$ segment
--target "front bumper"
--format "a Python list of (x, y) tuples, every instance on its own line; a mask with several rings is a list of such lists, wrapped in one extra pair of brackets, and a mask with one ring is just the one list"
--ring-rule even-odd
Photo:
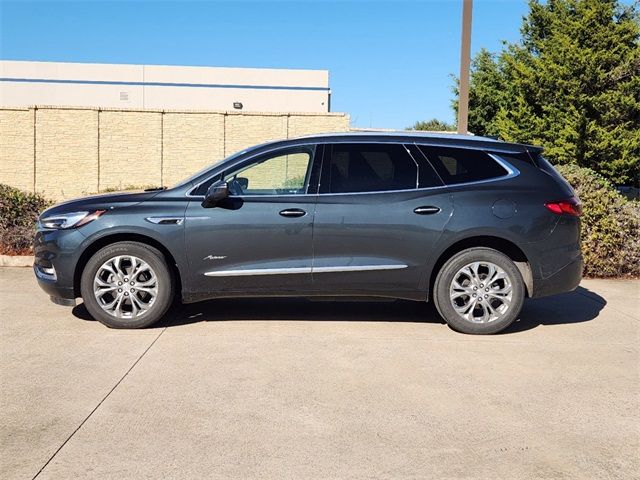
[(54, 303), (70, 306), (75, 305), (76, 293), (74, 287), (74, 276), (81, 249), (80, 247), (85, 238), (78, 230), (51, 230), (39, 228), (36, 233), (34, 241), (34, 271), (38, 284), (51, 298)]
[[(60, 305), (71, 306), (75, 306), (76, 303), (74, 290), (73, 286), (65, 286), (59, 284), (56, 277), (47, 272), (43, 272), (43, 267), (37, 263), (34, 263), (33, 269), (39, 286), (43, 290), (50, 296), (52, 302)], [(49, 267), (45, 270), (50, 270), (54, 267)]]

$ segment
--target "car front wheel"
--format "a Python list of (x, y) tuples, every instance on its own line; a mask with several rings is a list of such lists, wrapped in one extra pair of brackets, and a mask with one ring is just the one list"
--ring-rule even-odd
[(92, 256), (85, 267), (81, 279), (81, 294), (88, 312), (97, 320), (111, 328), (141, 328), (151, 325), (164, 316), (172, 302), (174, 289), (172, 275), (161, 252), (154, 248), (138, 242), (119, 242), (104, 247)]
[(492, 249), (479, 247), (465, 250), (455, 255), (444, 264), (437, 276), (434, 287), (434, 300), (437, 310), (451, 328), (463, 333), (474, 334), (490, 334), (498, 332), (509, 326), (519, 316), (525, 297), (525, 288), (521, 274), (512, 260), (502, 253)]

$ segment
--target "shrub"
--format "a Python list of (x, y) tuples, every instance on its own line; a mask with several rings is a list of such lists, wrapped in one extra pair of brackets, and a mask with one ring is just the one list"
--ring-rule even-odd
[(583, 204), (582, 227), (582, 247), (585, 263), (585, 276), (594, 277), (607, 277), (640, 276), (640, 203), (626, 198), (617, 192), (613, 185), (601, 175), (590, 169), (571, 165), (557, 166), (558, 171), (568, 180), (575, 190)]
[(32, 253), (32, 246), (35, 226), (39, 213), (53, 203), (39, 195), (25, 192), (4, 184), (0, 184), (0, 254), (21, 255), (27, 255)]

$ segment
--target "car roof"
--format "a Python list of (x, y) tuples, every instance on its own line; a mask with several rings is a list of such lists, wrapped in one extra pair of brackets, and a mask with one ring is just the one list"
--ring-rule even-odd
[(310, 135), (270, 142), (257, 146), (257, 148), (304, 144), (312, 142), (325, 143), (374, 142), (385, 143), (401, 142), (406, 143), (415, 143), (429, 145), (480, 149), (498, 152), (507, 152), (542, 151), (541, 147), (523, 144), (505, 142), (495, 138), (465, 134), (406, 131), (383, 132), (377, 131), (352, 131), (350, 132), (326, 133)]

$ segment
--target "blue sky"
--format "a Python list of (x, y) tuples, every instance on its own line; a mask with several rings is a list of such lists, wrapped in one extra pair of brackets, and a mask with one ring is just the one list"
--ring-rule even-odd
[[(458, 75), (462, 0), (384, 1), (240, 1), (180, 2), (122, 1), (44, 2), (0, 0), (0, 59), (25, 60), (246, 67), (329, 69), (332, 94), (332, 110), (350, 113), (354, 127), (405, 128), (417, 120), (436, 118), (452, 122), (450, 73)], [(474, 0), (472, 54), (483, 47), (498, 50), (502, 40), (517, 41), (522, 17), (527, 11), (526, 0)]]

